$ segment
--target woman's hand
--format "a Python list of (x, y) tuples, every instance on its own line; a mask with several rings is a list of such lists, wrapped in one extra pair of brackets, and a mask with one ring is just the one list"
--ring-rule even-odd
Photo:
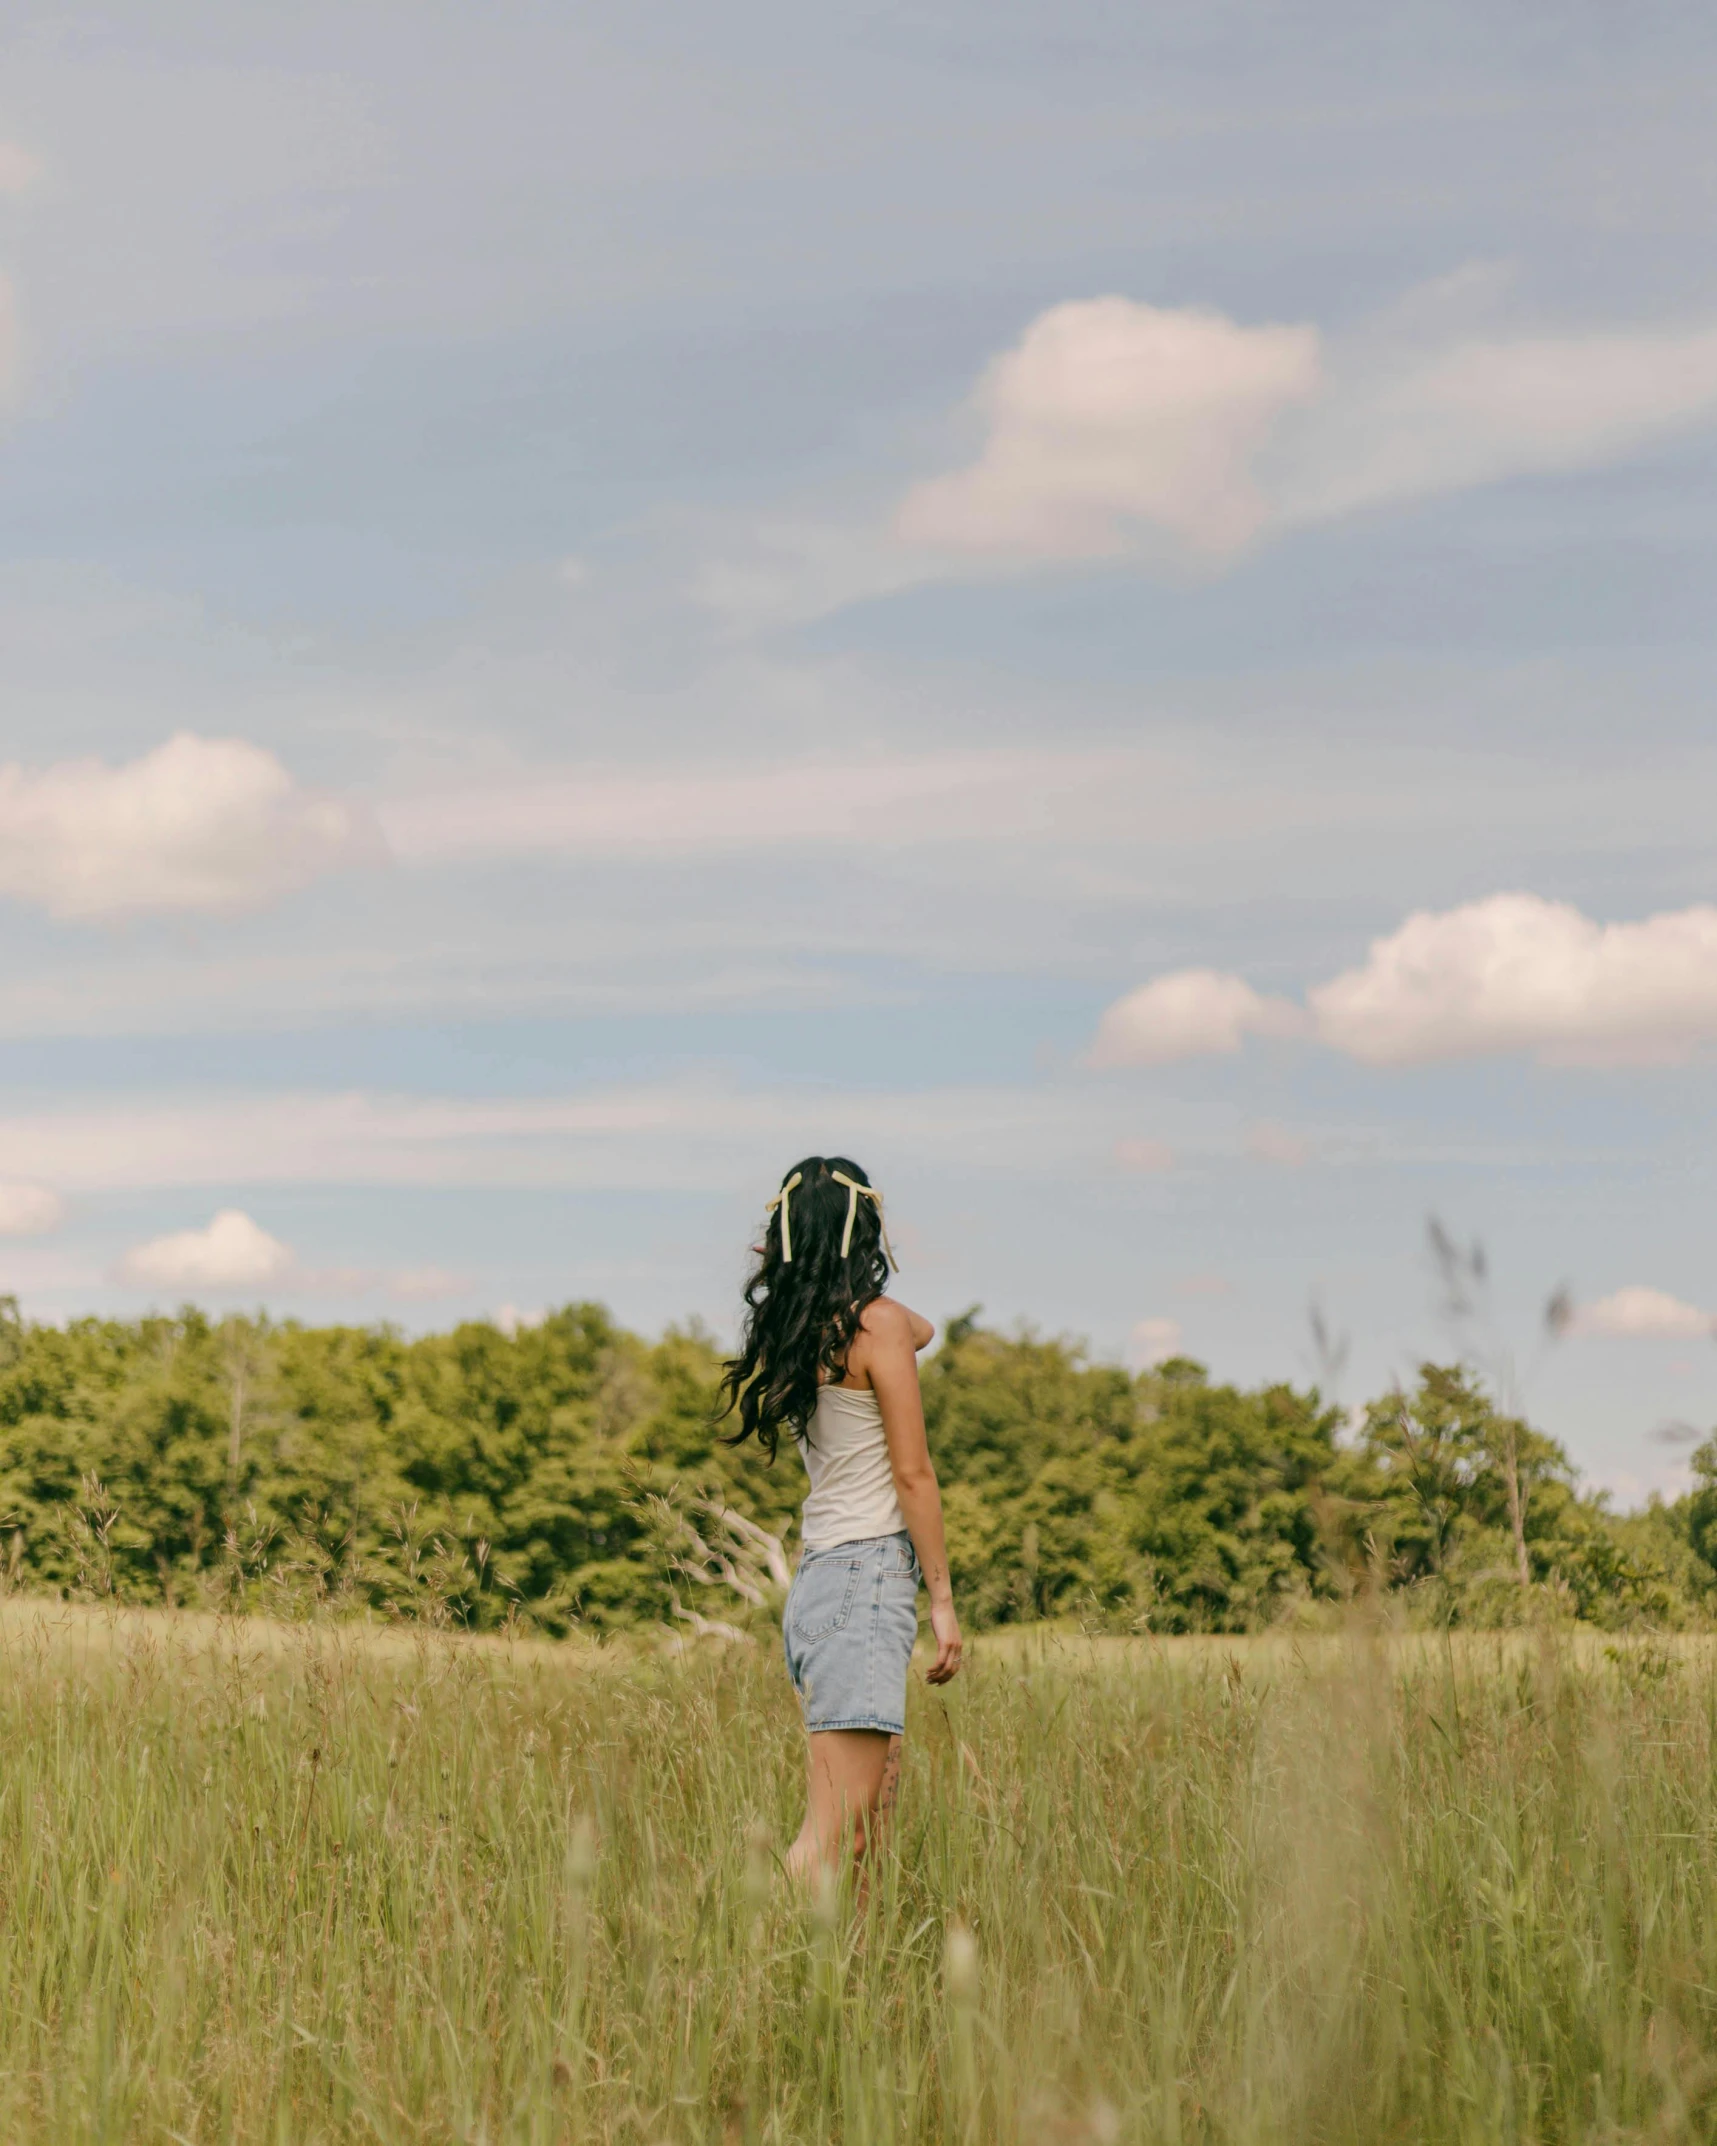
[(926, 1681), (932, 1686), (947, 1684), (958, 1673), (963, 1657), (963, 1639), (953, 1602), (951, 1598), (940, 1602), (932, 1601), (930, 1615), (932, 1631), (937, 1643), (936, 1659), (926, 1673)]

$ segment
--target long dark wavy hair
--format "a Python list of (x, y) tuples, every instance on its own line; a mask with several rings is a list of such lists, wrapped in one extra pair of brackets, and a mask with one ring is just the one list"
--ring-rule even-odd
[[(809, 1156), (785, 1172), (757, 1260), (743, 1291), (747, 1312), (739, 1352), (723, 1366), (720, 1417), (736, 1413), (739, 1421), (728, 1442), (737, 1444), (754, 1435), (772, 1462), (783, 1430), (794, 1436), (807, 1432), (816, 1408), (821, 1375), (838, 1382), (865, 1308), (886, 1290), (889, 1266), (879, 1205), (835, 1180), (836, 1171), (868, 1189), (869, 1175), (847, 1157)], [(841, 1254), (850, 1201), (854, 1209), (850, 1243)], [(791, 1259), (785, 1256), (784, 1235), (790, 1243)]]

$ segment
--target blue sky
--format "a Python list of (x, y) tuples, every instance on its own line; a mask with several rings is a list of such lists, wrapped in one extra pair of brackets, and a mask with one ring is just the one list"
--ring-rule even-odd
[[(1345, 1401), (1449, 1347), (1423, 1250), (1427, 1214), (1486, 1244), (1527, 1404), (1624, 1501), (1680, 1478), (1672, 1426), (1717, 1419), (1707, 1094), (1717, 1012), (1710, 559), (1717, 530), (1717, 32), (1703, 9), (1006, 6), (202, 7), (11, 9), (0, 43), (0, 1274), (36, 1316), (199, 1300), (422, 1326), (593, 1294), (645, 1329), (692, 1313), (726, 1330), (749, 1232), (783, 1165), (807, 1149), (855, 1151), (886, 1189), (908, 1297), (938, 1319), (974, 1301), (1139, 1361), (1176, 1341), (1234, 1379), (1313, 1375), (1309, 1306), (1350, 1339)], [(1566, 1282), (1576, 1330), (1541, 1350), (1539, 1309)]]

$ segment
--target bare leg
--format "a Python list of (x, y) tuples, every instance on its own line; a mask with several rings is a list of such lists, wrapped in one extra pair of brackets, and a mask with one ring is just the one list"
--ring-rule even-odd
[(902, 1739), (900, 1735), (889, 1736), (875, 1811), (859, 1853), (858, 1899), (862, 1906), (868, 1898), (870, 1878), (869, 1850), (876, 1846), (892, 1818), (898, 1795), (901, 1765)]
[(889, 1738), (882, 1780), (877, 1805), (875, 1830), (879, 1832), (892, 1816), (897, 1801), (901, 1767), (902, 1736), (894, 1735)]
[(836, 1870), (847, 1857), (862, 1858), (879, 1812), (891, 1754), (899, 1740), (876, 1730), (834, 1730), (809, 1733), (808, 1799), (805, 1820), (787, 1858), (787, 1868), (795, 1878), (809, 1878), (824, 1870)]

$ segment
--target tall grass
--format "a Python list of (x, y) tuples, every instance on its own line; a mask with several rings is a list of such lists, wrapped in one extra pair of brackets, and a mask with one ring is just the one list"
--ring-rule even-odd
[(1573, 1641), (990, 1644), (945, 1699), (916, 1691), (900, 1820), (866, 1899), (798, 1900), (772, 1861), (799, 1814), (801, 1736), (782, 1672), (762, 1651), (622, 1652), (12, 1608), (0, 1620), (0, 2139), (11, 2141), (956, 2141), (1605, 2140), (1717, 2136), (1717, 1889), (1712, 1780), (1717, 1658), (1704, 1644), (1576, 1650)]

